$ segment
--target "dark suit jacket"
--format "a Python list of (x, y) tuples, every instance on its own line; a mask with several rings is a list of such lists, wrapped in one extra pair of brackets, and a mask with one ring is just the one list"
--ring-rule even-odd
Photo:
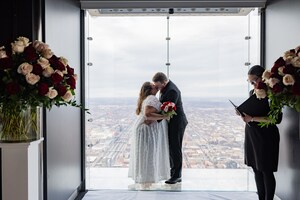
[(161, 92), (159, 100), (163, 103), (163, 102), (170, 101), (174, 103), (175, 103), (177, 109), (176, 111), (177, 115), (174, 115), (171, 119), (169, 124), (169, 128), (173, 129), (180, 129), (185, 127), (188, 123), (182, 104), (181, 93), (180, 91), (177, 87), (173, 82), (169, 80), (168, 84), (166, 86)]

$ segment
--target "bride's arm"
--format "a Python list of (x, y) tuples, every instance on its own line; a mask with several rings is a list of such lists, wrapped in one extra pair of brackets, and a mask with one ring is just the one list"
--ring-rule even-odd
[(169, 117), (165, 115), (159, 114), (158, 114), (156, 109), (154, 107), (150, 106), (146, 106), (145, 109), (145, 116), (147, 121), (150, 120), (154, 121), (157, 120), (168, 119)]

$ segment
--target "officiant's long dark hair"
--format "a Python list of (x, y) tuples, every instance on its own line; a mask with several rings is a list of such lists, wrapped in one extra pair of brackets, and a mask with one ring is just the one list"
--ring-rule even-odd
[(151, 93), (152, 87), (150, 82), (145, 82), (142, 86), (140, 91), (138, 100), (137, 105), (136, 114), (138, 115), (140, 114), (143, 101), (145, 100), (147, 96), (151, 95)]
[(258, 77), (262, 77), (262, 75), (265, 70), (262, 66), (258, 65), (255, 65), (251, 67), (248, 72), (248, 75), (254, 75)]

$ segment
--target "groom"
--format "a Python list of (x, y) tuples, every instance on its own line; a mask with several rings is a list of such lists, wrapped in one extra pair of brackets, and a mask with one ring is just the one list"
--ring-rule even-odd
[(170, 173), (171, 177), (169, 180), (165, 181), (165, 183), (170, 184), (174, 184), (181, 181), (182, 163), (182, 142), (185, 129), (188, 123), (187, 119), (184, 112), (182, 105), (181, 94), (180, 90), (177, 87), (171, 80), (169, 80), (165, 74), (161, 72), (157, 72), (153, 77), (152, 81), (153, 81), (155, 85), (160, 91), (160, 97), (159, 99), (162, 103), (168, 101), (175, 103), (177, 109), (176, 110), (177, 115), (173, 116), (168, 124), (168, 137), (169, 141), (170, 163), (171, 169)]

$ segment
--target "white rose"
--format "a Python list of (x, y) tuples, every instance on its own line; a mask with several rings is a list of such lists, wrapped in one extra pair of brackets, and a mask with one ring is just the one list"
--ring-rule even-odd
[(164, 111), (164, 112), (168, 112), (168, 106), (165, 106)]
[(276, 78), (270, 78), (267, 82), (268, 85), (272, 88), (273, 88), (273, 86), (280, 82), (280, 80)]
[(74, 74), (73, 77), (77, 82), (78, 79), (78, 75), (76, 74)]
[(54, 99), (58, 94), (58, 93), (55, 89), (51, 88), (49, 88), (49, 90), (47, 94), (45, 96), (49, 97), (50, 99)]
[(291, 60), (291, 64), (295, 67), (296, 67), (300, 68), (300, 57), (297, 56), (295, 57)]
[(60, 57), (59, 61), (64, 64), (65, 68), (68, 64), (68, 60), (66, 58), (62, 57)]
[(45, 69), (50, 66), (48, 59), (44, 58), (45, 57), (40, 57), (37, 61), (38, 64), (41, 65), (42, 68)]
[(7, 56), (6, 51), (1, 49), (0, 50), (0, 60), (2, 58), (6, 58)]
[(71, 91), (67, 91), (63, 97), (62, 95), (62, 99), (67, 102), (68, 102), (72, 99), (73, 95), (72, 95)]
[(32, 73), (30, 73), (25, 76), (27, 77), (25, 77), (27, 82), (32, 85), (36, 84), (40, 79), (40, 76), (36, 75)]
[(55, 70), (55, 73), (59, 74), (61, 77), (65, 77), (64, 76), (63, 72), (59, 70)]
[(54, 72), (53, 68), (49, 66), (50, 67), (45, 68), (42, 73), (44, 77), (50, 77)]
[(30, 64), (26, 62), (24, 63), (23, 63), (18, 67), (17, 72), (21, 74), (26, 75), (32, 72), (33, 68), (34, 67)]
[(291, 60), (296, 56), (294, 52), (290, 51), (286, 51), (283, 56), (283, 58), (287, 63), (291, 63)]
[(272, 74), (270, 70), (265, 70), (262, 75), (262, 79), (265, 81), (266, 81), (270, 78), (271, 74)]
[(24, 52), (25, 47), (22, 41), (16, 41), (13, 43), (11, 43), (13, 53), (20, 53)]
[(285, 67), (283, 66), (281, 67), (279, 67), (278, 70), (278, 74), (282, 76), (284, 76), (284, 75), (283, 71)]
[(53, 55), (52, 51), (50, 50), (52, 49), (43, 49), (41, 52), (42, 56), (48, 59), (50, 59)]
[(294, 77), (292, 75), (288, 74), (286, 74), (283, 78), (283, 84), (287, 86), (290, 85), (294, 85), (295, 81)]
[(18, 37), (17, 40), (22, 42), (25, 47), (29, 46), (30, 43), (28, 38), (24, 37)]
[(33, 42), (33, 46), (36, 50), (40, 52), (44, 50), (49, 48), (50, 47), (46, 44), (40, 41), (37, 41), (37, 40)]

